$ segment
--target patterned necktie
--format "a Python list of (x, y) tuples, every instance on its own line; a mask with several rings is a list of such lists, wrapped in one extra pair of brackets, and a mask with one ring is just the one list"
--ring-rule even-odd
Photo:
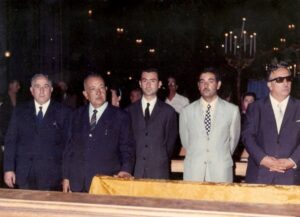
[(150, 103), (147, 103), (147, 106), (145, 110), (145, 120), (148, 121), (150, 117), (150, 110), (149, 109)]
[(41, 107), (40, 105), (39, 110), (39, 111), (37, 115), (37, 120), (39, 124), (42, 123), (43, 117), (42, 105)]
[(209, 104), (208, 103), (207, 108), (205, 115), (204, 122), (206, 133), (208, 136), (211, 130), (211, 112), (210, 114), (211, 105)]
[(96, 125), (97, 118), (96, 115), (98, 111), (97, 110), (93, 110), (93, 114), (91, 118), (90, 125), (90, 131), (93, 131), (95, 129)]

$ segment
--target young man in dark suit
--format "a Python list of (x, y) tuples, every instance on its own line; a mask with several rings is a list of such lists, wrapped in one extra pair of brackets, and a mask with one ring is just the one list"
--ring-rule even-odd
[(178, 127), (175, 110), (172, 107), (161, 101), (157, 97), (157, 92), (162, 84), (159, 78), (157, 69), (148, 69), (142, 71), (140, 81), (139, 83), (143, 93), (142, 99), (130, 105), (127, 109), (130, 115), (132, 123), (135, 141), (136, 141), (136, 162), (134, 172), (134, 176), (137, 178), (168, 179), (169, 179), (170, 173), (170, 165), (175, 143), (178, 133)]
[(45, 190), (59, 190), (63, 187), (61, 185), (62, 179), (62, 161), (63, 151), (67, 140), (68, 130), (70, 118), (69, 119), (70, 110), (61, 104), (51, 100), (51, 94), (53, 90), (52, 83), (46, 75), (42, 74), (37, 74), (32, 77), (30, 90), (33, 96), (34, 100), (17, 106), (14, 110), (5, 139), (4, 164), (4, 180), (8, 187), (12, 188), (17, 187), (22, 189)]
[(107, 89), (103, 78), (99, 75), (92, 74), (88, 76), (84, 81), (84, 89), (83, 93), (89, 104), (76, 110), (72, 119), (71, 138), (65, 151), (64, 158), (64, 162), (63, 177), (64, 175), (63, 188), (63, 192), (88, 192), (92, 179), (97, 174), (121, 177), (126, 178), (130, 177), (134, 166), (135, 152), (135, 148), (130, 119), (127, 113), (116, 107), (109, 104), (106, 100), (106, 95)]
[(292, 185), (300, 185), (300, 172), (299, 168), (300, 164), (300, 101), (290, 96), (292, 79), (292, 75), (288, 67), (282, 64), (277, 64), (269, 67), (268, 82), (268, 86), (270, 90), (270, 95), (264, 99), (256, 101), (250, 105), (247, 111), (245, 123), (242, 138), (248, 152), (249, 156), (246, 178), (246, 182), (251, 183), (277, 184)]

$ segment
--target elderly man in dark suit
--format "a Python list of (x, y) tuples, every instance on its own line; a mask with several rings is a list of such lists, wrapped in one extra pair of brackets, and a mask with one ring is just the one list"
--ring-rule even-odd
[(256, 101), (250, 105), (246, 115), (245, 126), (242, 134), (244, 143), (249, 154), (248, 166), (246, 176), (246, 182), (251, 183), (280, 184), (289, 185), (300, 184), (300, 101), (290, 96), (292, 77), (290, 70), (284, 64), (278, 64), (269, 67), (268, 84), (270, 91), (270, 95), (264, 99)]
[(173, 153), (175, 143), (178, 133), (177, 119), (175, 110), (172, 107), (161, 101), (157, 97), (157, 92), (162, 84), (159, 78), (157, 69), (148, 69), (141, 72), (140, 86), (143, 92), (143, 96), (142, 99), (130, 105), (127, 109), (131, 117), (134, 135), (136, 143), (136, 162), (134, 172), (134, 176), (137, 178), (168, 179), (170, 175), (170, 167), (171, 157)]
[(61, 104), (51, 100), (52, 87), (52, 83), (46, 75), (41, 74), (37, 74), (32, 78), (30, 90), (33, 96), (34, 100), (16, 107), (13, 113), (7, 133), (5, 141), (4, 162), (4, 181), (10, 188), (17, 187), (24, 189), (49, 190), (60, 190), (62, 179), (62, 160), (63, 152), (67, 139), (68, 128), (70, 119), (69, 116), (70, 110)]
[(72, 119), (71, 138), (64, 154), (64, 171), (63, 192), (88, 192), (92, 178), (97, 174), (121, 177), (123, 178), (130, 177), (134, 166), (135, 152), (135, 148), (130, 119), (127, 113), (118, 108), (113, 106), (106, 101), (106, 95), (107, 89), (104, 80), (100, 75), (92, 74), (87, 77), (84, 81), (84, 89), (83, 93), (89, 104), (76, 110)]

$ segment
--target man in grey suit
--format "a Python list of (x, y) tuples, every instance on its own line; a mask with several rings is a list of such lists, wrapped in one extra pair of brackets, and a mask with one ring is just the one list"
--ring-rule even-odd
[(180, 116), (180, 124), (179, 128), (182, 144), (186, 151), (186, 156), (184, 162), (184, 180), (214, 182), (233, 182), (233, 164), (232, 155), (238, 142), (240, 134), (240, 115), (238, 107), (218, 97), (217, 90), (221, 87), (221, 83), (218, 72), (213, 68), (207, 68), (199, 74), (198, 88), (201, 94), (201, 98), (184, 108)]
[(161, 101), (157, 97), (157, 91), (162, 85), (158, 75), (158, 71), (155, 69), (142, 70), (140, 82), (140, 86), (143, 92), (143, 96), (142, 99), (130, 105), (127, 110), (130, 114), (132, 123), (134, 136), (136, 143), (136, 163), (134, 171), (134, 176), (137, 178), (168, 179), (170, 175), (170, 164), (178, 131), (178, 127), (175, 110), (172, 107)]
[(268, 86), (270, 90), (270, 95), (263, 99), (257, 101), (250, 105), (246, 115), (245, 126), (242, 133), (243, 141), (249, 154), (248, 164), (246, 176), (246, 182), (251, 183), (276, 184), (287, 185), (300, 185), (300, 171), (299, 167), (300, 161), (300, 101), (290, 96), (292, 81), (292, 75), (286, 64), (276, 64), (269, 66), (268, 75)]

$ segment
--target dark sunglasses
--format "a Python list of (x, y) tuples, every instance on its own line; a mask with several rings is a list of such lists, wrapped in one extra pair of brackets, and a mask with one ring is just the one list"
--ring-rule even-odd
[(269, 80), (269, 82), (275, 81), (277, 83), (283, 83), (285, 79), (287, 82), (291, 82), (293, 80), (292, 75), (288, 75), (290, 76), (280, 77), (279, 77)]

